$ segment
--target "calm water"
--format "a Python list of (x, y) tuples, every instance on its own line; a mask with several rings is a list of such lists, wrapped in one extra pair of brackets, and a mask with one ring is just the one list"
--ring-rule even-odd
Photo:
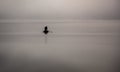
[[(118, 56), (117, 50), (119, 47), (119, 28), (120, 26), (118, 22), (111, 22), (107, 21), (97, 22), (85, 22), (81, 21), (83, 22), (71, 23), (67, 23), (69, 22), (63, 23), (55, 23), (46, 24), (46, 22), (32, 24), (24, 23), (1, 23), (0, 30), (1, 34), (0, 35), (0, 63), (0, 68), (1, 72), (52, 72), (113, 72), (116, 70), (117, 62), (117, 54)], [(44, 34), (42, 34), (43, 27), (48, 24), (50, 30), (52, 31), (46, 38)]]

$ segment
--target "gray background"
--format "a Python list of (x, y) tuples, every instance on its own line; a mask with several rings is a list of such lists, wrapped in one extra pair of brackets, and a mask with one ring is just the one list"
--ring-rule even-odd
[[(118, 71), (119, 59), (119, 55), (120, 39), (119, 41), (120, 33), (120, 8), (119, 0), (0, 0), (0, 72), (120, 72)], [(43, 29), (47, 25), (49, 30), (52, 31), (47, 37), (42, 33)]]
[(118, 0), (0, 0), (0, 15), (1, 19), (120, 19), (120, 3), (119, 5), (120, 1)]

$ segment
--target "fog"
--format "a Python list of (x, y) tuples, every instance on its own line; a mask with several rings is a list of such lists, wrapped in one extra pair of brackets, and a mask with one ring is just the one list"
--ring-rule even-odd
[(119, 6), (120, 1), (118, 0), (0, 0), (0, 13), (1, 19), (56, 19), (54, 20), (59, 19), (120, 19), (120, 7), (119, 9), (120, 5)]
[[(0, 72), (119, 72), (119, 51), (120, 43), (119, 45), (120, 39), (119, 40), (120, 35), (120, 9), (119, 0), (0, 0)], [(48, 28), (48, 34), (44, 34), (43, 31), (45, 30), (45, 26), (49, 27)]]

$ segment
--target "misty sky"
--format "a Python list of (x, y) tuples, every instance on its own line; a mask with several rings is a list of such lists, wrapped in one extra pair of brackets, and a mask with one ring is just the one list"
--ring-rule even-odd
[(0, 0), (0, 18), (3, 19), (120, 19), (120, 9), (119, 0)]

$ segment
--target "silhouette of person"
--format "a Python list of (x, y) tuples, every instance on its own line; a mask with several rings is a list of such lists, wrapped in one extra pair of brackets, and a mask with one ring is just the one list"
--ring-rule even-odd
[(46, 34), (50, 33), (49, 32), (47, 25), (46, 27), (45, 25), (43, 33)]

